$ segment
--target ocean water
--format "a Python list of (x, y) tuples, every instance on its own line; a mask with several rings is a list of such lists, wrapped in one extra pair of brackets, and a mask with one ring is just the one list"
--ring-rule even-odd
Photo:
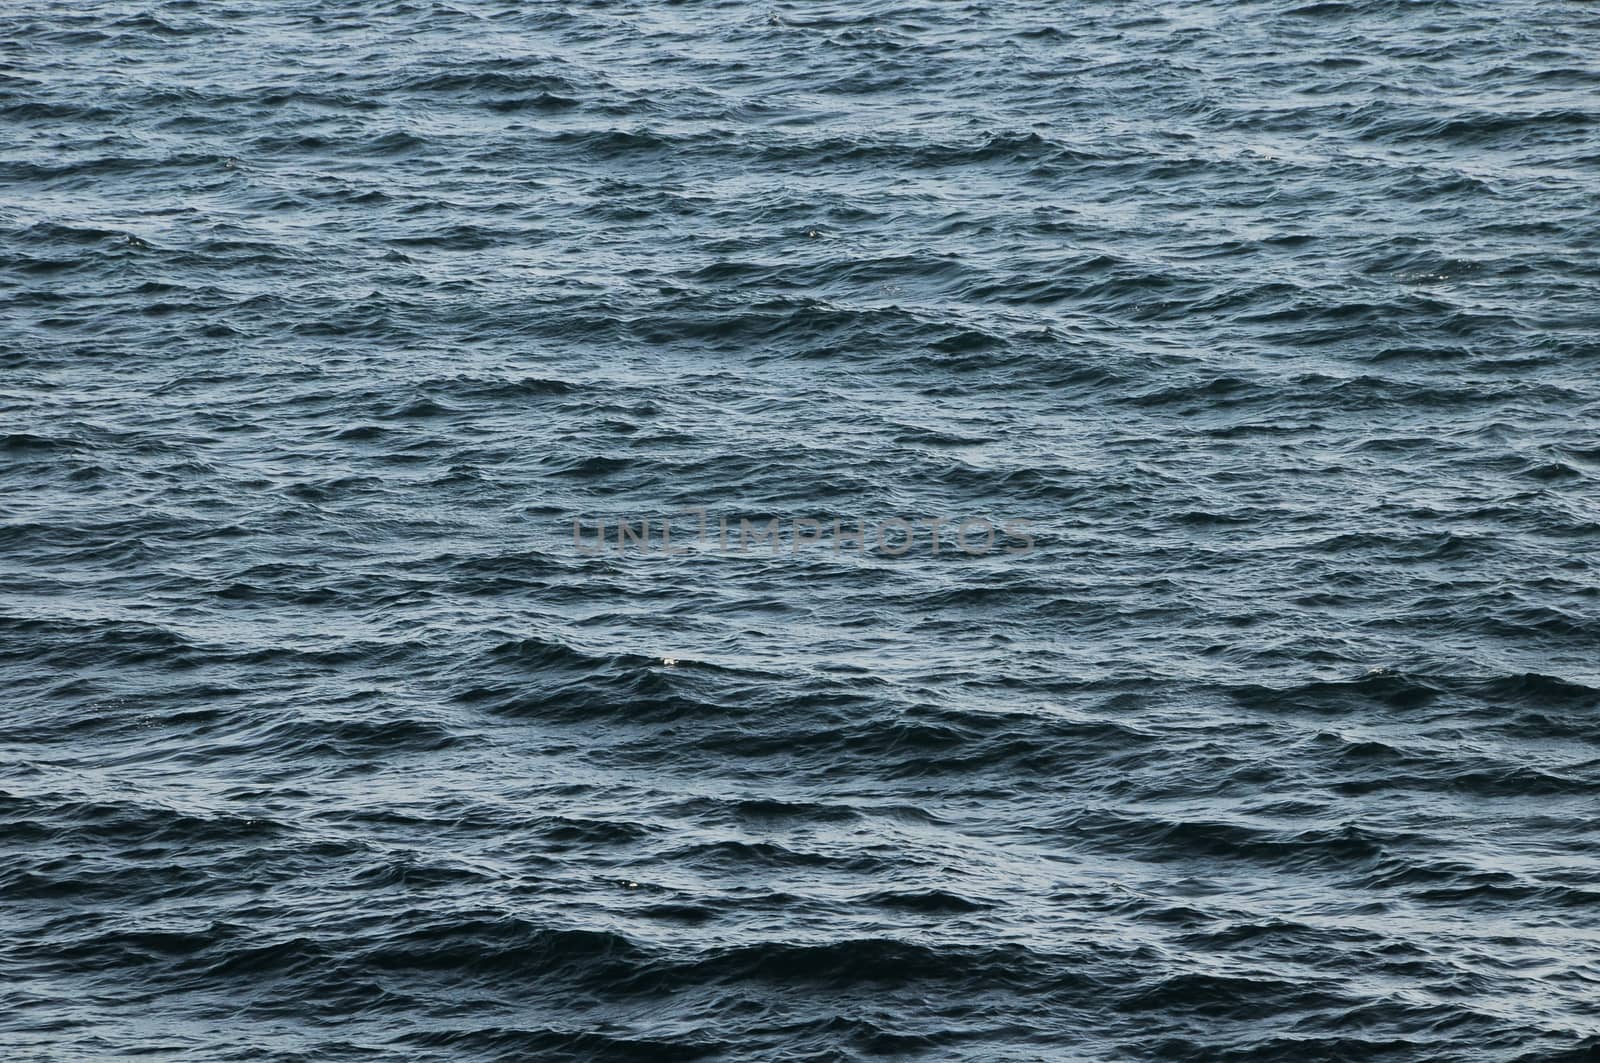
[(0, 1049), (4, 1060), (1582, 1060), (1600, 1057), (1600, 7), (1582, 2), (789, 2), (7, 2), (0, 12)]

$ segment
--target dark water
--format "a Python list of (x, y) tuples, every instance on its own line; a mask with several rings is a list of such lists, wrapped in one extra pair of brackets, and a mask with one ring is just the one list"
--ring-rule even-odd
[[(0, 587), (0, 1055), (7, 1059), (1278, 1059), (1579, 1060), (1600, 1056), (1600, 258), (1600, 7), (1572, 2), (1077, 3), (10, 3), (0, 15)], [(718, 544), (718, 521), (779, 522), (779, 550)], [(661, 552), (661, 517), (705, 509), (707, 537)]]

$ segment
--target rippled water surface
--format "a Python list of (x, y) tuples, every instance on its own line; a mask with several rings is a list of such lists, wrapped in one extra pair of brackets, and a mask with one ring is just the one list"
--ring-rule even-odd
[[(956, 3), (7, 2), (0, 31), (0, 1054), (15, 1060), (759, 1059), (1580, 1060), (1600, 1055), (1600, 135), (1600, 7), (1579, 2)], [(779, 548), (723, 549), (714, 536), (648, 552), (616, 528), (690, 511), (781, 529)], [(963, 552), (949, 538), (961, 519), (1026, 529)], [(897, 518), (917, 523), (912, 543), (844, 534)]]

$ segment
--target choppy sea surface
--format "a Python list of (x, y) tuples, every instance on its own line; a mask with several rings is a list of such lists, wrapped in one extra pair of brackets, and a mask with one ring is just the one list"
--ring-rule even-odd
[(1600, 1049), (1600, 6), (1560, 0), (1036, 3), (98, 2), (8, 1), (0, 15), (0, 1044), (6, 1060), (964, 1059), (969, 1060), (1588, 1060)]

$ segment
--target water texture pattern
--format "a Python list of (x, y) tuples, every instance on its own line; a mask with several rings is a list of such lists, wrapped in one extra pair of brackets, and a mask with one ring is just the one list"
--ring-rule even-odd
[[(1600, 6), (1562, 0), (991, 3), (7, 2), (0, 20), (0, 1047), (6, 1060), (775, 1059), (1584, 1060), (1600, 1054), (1600, 200)], [(694, 510), (783, 530), (771, 549), (579, 550), (571, 524)], [(1028, 548), (945, 549), (789, 541), (796, 521), (1027, 520)]]

